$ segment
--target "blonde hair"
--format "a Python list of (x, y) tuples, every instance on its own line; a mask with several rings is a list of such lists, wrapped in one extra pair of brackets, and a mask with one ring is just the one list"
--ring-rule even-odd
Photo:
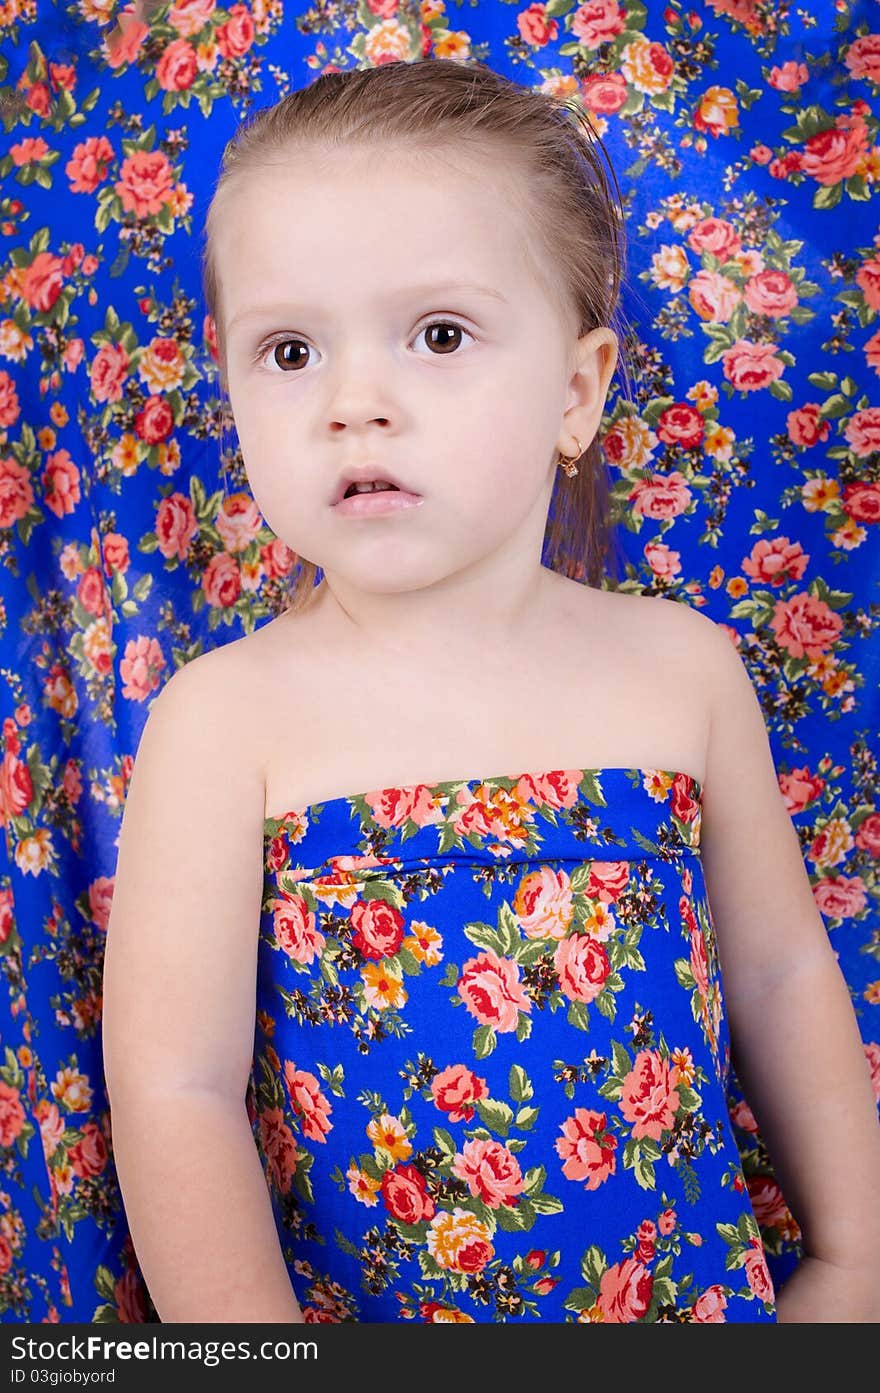
[[(462, 154), (504, 162), (518, 159), (524, 174), (516, 200), (531, 236), (525, 251), (537, 279), (580, 336), (606, 324), (617, 332), (627, 396), (630, 388), (618, 300), (625, 267), (625, 237), (619, 185), (604, 146), (579, 103), (511, 82), (481, 62), (428, 58), (326, 73), (243, 122), (224, 149), (217, 184), (206, 215), (202, 273), (205, 303), (215, 325), (223, 393), (226, 386), (225, 329), (215, 247), (226, 201), (242, 189), (253, 171), (276, 168), (293, 148), (365, 148), (385, 143), (416, 152)], [(570, 478), (559, 468), (552, 496), (543, 554), (549, 568), (596, 585), (613, 556), (609, 482), (598, 433), (577, 458), (578, 476)], [(301, 610), (312, 596), (319, 567), (301, 556), (291, 578), (290, 607)], [(597, 151), (606, 153), (607, 174)]]

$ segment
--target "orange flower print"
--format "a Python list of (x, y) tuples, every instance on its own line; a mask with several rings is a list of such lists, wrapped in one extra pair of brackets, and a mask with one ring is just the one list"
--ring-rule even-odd
[(456, 1206), (451, 1213), (443, 1212), (435, 1216), (427, 1232), (427, 1249), (439, 1266), (452, 1271), (471, 1273), (482, 1271), (495, 1254), (488, 1228), (471, 1213)]
[(412, 1151), (412, 1145), (399, 1119), (386, 1112), (371, 1120), (366, 1129), (367, 1135), (377, 1150), (386, 1154), (394, 1161), (407, 1159)]
[(378, 1194), (380, 1187), (380, 1183), (355, 1164), (351, 1164), (348, 1169), (346, 1175), (349, 1190), (360, 1202), (373, 1207), (378, 1204)]
[(403, 947), (408, 949), (419, 962), (429, 967), (436, 966), (444, 957), (440, 949), (443, 942), (442, 937), (435, 928), (421, 921), (414, 921), (409, 924), (410, 934), (403, 941)]
[(365, 964), (362, 974), (364, 998), (368, 1006), (381, 1010), (401, 1007), (407, 1000), (408, 994), (403, 984), (401, 971), (394, 963), (382, 962)]
[(564, 870), (555, 870), (550, 867), (543, 867), (539, 870), (525, 875), (520, 882), (512, 903), (513, 909), (527, 938), (532, 939), (550, 938), (558, 940), (564, 937), (574, 917), (573, 899), (570, 879)]

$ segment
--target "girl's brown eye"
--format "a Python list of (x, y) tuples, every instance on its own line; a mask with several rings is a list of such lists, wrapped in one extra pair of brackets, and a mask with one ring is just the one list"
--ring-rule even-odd
[[(283, 339), (270, 345), (266, 352), (271, 351), (273, 360), (279, 367), (296, 369), (306, 361), (304, 354), (308, 355), (308, 346), (303, 341), (295, 339)], [(292, 354), (287, 351), (293, 349)]]
[[(465, 332), (460, 325), (453, 322), (436, 321), (428, 325), (423, 332), (428, 336), (436, 334), (438, 338), (432, 343), (428, 337), (429, 346), (441, 354), (448, 353), (456, 348), (461, 340), (461, 335)], [(450, 342), (450, 336), (449, 331), (458, 336), (457, 340)]]

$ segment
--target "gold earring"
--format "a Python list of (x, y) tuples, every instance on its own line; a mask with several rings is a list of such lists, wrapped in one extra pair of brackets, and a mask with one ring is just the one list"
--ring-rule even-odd
[(572, 456), (566, 456), (559, 452), (559, 462), (568, 477), (572, 478), (576, 476), (578, 472), (577, 466), (573, 462), (579, 458), (582, 453), (579, 438), (574, 436), (578, 448), (576, 454)]

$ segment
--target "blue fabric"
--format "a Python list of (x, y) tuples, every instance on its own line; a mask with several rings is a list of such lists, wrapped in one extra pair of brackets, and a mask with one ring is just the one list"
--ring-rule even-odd
[[(230, 456), (225, 496), (212, 330), (199, 295), (198, 238), (223, 149), (240, 118), (328, 67), (423, 56), (478, 57), (516, 80), (582, 96), (602, 130), (627, 200), (631, 258), (624, 306), (643, 346), (635, 428), (613, 392), (603, 429), (628, 587), (702, 607), (737, 640), (760, 697), (780, 778), (816, 895), (852, 992), (876, 1091), (880, 1094), (878, 871), (876, 626), (880, 265), (877, 240), (877, 6), (820, 1), (807, 11), (735, 0), (672, 7), (554, 2), (548, 5), (363, 6), (351, 31), (296, 4), (204, 6), (202, 30), (191, 32), (192, 6), (161, 6), (122, 64), (109, 67), (97, 18), (57, 5), (0, 21), (0, 77), (5, 114), (3, 298), (0, 317), (0, 527), (4, 573), (0, 629), (2, 713), (0, 948), (5, 978), (0, 1059), (0, 1316), (8, 1322), (125, 1322), (156, 1319), (131, 1245), (113, 1165), (100, 1036), (102, 959), (124, 794), (150, 701), (178, 665), (259, 625), (284, 607), (284, 552), (264, 525), (241, 554), (228, 545), (248, 485), (239, 459)], [(746, 1181), (776, 1286), (798, 1259), (798, 1231), (733, 1074), (728, 1104)], [(505, 1095), (511, 1039), (484, 1060), (493, 1097)], [(718, 1242), (691, 1259), (696, 1286), (713, 1275)], [(655, 811), (627, 787), (614, 821)], [(365, 1300), (343, 1248), (332, 1257), (357, 1302)], [(448, 892), (472, 906), (480, 896), (459, 868)], [(679, 865), (661, 863), (663, 897), (675, 890)], [(551, 1050), (561, 1011), (535, 1041)], [(609, 1263), (620, 1259), (621, 1234), (606, 1234)], [(754, 1315), (759, 1304), (734, 1297), (727, 1310)], [(336, 846), (327, 823), (317, 824), (324, 855)], [(659, 1185), (680, 1183), (668, 1166)], [(541, 1121), (544, 1151), (554, 1127)]]
[(774, 1296), (727, 1109), (730, 1051), (717, 950), (700, 859), (701, 785), (682, 771), (608, 769), (545, 772), (375, 791), (266, 819), (266, 871), (258, 962), (257, 1025), (251, 1110), (294, 1291), (308, 1321), (757, 1321), (774, 1319)]

